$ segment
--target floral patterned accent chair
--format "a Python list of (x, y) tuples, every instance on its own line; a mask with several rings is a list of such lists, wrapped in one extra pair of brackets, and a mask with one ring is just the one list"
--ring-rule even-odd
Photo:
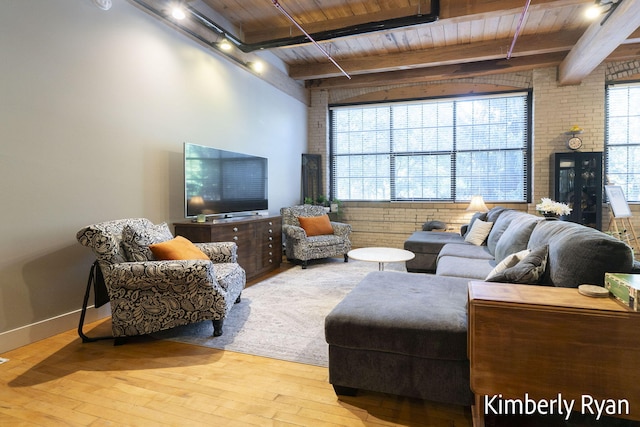
[(308, 205), (299, 205), (297, 206), (281, 208), (280, 212), (283, 219), (282, 229), (285, 243), (285, 253), (288, 260), (298, 260), (302, 262), (302, 269), (306, 268), (309, 260), (314, 259), (343, 256), (345, 262), (349, 262), (347, 254), (351, 247), (349, 236), (352, 227), (348, 224), (330, 221), (330, 234), (322, 234), (310, 236), (301, 225), (299, 218), (321, 217), (327, 214), (322, 206)]
[(237, 245), (233, 242), (189, 243), (200, 250), (206, 259), (184, 259), (156, 260), (149, 246), (158, 243), (174, 241), (182, 238), (174, 238), (166, 223), (155, 225), (145, 217), (104, 222), (84, 227), (77, 234), (77, 241), (93, 250), (107, 290), (112, 314), (112, 333), (117, 342), (121, 337), (147, 334), (187, 324), (209, 320), (213, 321), (213, 336), (222, 335), (223, 321), (235, 303), (239, 301), (246, 282), (245, 270), (237, 263)]

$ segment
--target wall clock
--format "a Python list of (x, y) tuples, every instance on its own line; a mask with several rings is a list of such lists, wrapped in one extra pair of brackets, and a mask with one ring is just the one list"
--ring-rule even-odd
[(583, 130), (577, 125), (574, 125), (564, 134), (572, 136), (567, 140), (566, 146), (570, 149), (575, 151), (582, 147), (582, 142), (581, 138), (580, 138), (575, 135), (581, 134)]
[(570, 137), (567, 142), (567, 147), (572, 150), (577, 150), (581, 148), (582, 146), (582, 141), (579, 137), (575, 136)]

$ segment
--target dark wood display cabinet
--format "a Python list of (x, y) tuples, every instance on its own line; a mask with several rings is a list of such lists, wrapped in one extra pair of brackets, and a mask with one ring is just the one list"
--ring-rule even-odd
[(208, 221), (204, 223), (190, 222), (175, 223), (175, 233), (197, 243), (224, 241), (232, 241), (238, 245), (238, 262), (245, 270), (248, 281), (260, 275), (279, 268), (282, 260), (282, 220), (280, 216), (252, 216), (217, 220), (212, 222)]
[(602, 170), (603, 152), (567, 152), (565, 153), (555, 153), (555, 167), (554, 194), (555, 200), (567, 204), (572, 210), (571, 214), (561, 217), (563, 219), (601, 230), (602, 226), (603, 175)]

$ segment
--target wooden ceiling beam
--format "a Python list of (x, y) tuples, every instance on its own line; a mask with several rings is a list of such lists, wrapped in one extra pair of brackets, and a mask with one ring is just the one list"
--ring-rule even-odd
[[(404, 52), (393, 54), (350, 59), (336, 58), (340, 64), (350, 75), (355, 76), (359, 74), (392, 71), (466, 63), (504, 59), (512, 39), (497, 40), (442, 47), (413, 52)], [(542, 36), (537, 35), (527, 36), (521, 36), (512, 57), (516, 57), (556, 52), (568, 52), (580, 37), (581, 31), (576, 30), (549, 34)], [(289, 68), (289, 76), (297, 80), (304, 80), (335, 77), (340, 75), (339, 71), (328, 61), (324, 63), (293, 65)]]
[(640, 42), (633, 44), (622, 44), (611, 53), (606, 59), (607, 62), (618, 61), (637, 60), (640, 56)]
[[(480, 0), (470, 1), (448, 0), (440, 0), (440, 20), (451, 19), (466, 18), (477, 19), (484, 15), (488, 18), (493, 14), (497, 13), (501, 15), (510, 10), (517, 12), (521, 11), (525, 2), (521, 0), (478, 1)], [(532, 11), (538, 8), (560, 7), (583, 4), (593, 4), (593, 0), (536, 0), (530, 5)]]
[(592, 23), (566, 57), (559, 67), (558, 80), (560, 84), (565, 85), (578, 84), (588, 75), (632, 34), (640, 27), (640, 0), (625, 0), (620, 2), (616, 10), (611, 13), (603, 24), (601, 18)]
[[(364, 24), (392, 19), (414, 16), (417, 14), (417, 7), (406, 7), (404, 8), (397, 8), (361, 15), (357, 15), (310, 23), (306, 23), (301, 20), (299, 22), (308, 33), (312, 34), (335, 30)], [(249, 44), (258, 43), (271, 40), (295, 37), (303, 35), (295, 26), (291, 25), (286, 25), (288, 26), (251, 30), (244, 28), (244, 42)], [(421, 14), (428, 14), (430, 11), (422, 11)]]
[(488, 75), (527, 71), (537, 68), (543, 68), (557, 66), (565, 58), (566, 52), (553, 53), (503, 59), (463, 64), (458, 64), (381, 73), (366, 74), (354, 76), (350, 80), (345, 77), (337, 77), (326, 79), (310, 80), (306, 82), (306, 87), (312, 89), (323, 89), (350, 88), (404, 84), (473, 77)]
[[(453, 0), (441, 0), (439, 21), (455, 22), (468, 21), (476, 19), (486, 19), (512, 13), (518, 13), (522, 10), (523, 0), (506, 0), (485, 2), (476, 0), (468, 2), (464, 2)], [(305, 22), (304, 18), (298, 21), (308, 33), (312, 34), (380, 21), (413, 16), (417, 16), (418, 8), (413, 6), (389, 9), (314, 22)], [(256, 24), (243, 24), (243, 42), (250, 44), (259, 43), (272, 40), (301, 36), (301, 32), (293, 26), (288, 24), (283, 26), (273, 25), (266, 25), (263, 21), (259, 29)], [(559, 7), (581, 4), (593, 3), (593, 0), (537, 0), (531, 6), (532, 11), (538, 8)], [(430, 10), (419, 9), (422, 15), (429, 14)]]
[[(350, 80), (344, 77), (337, 77), (325, 79), (310, 80), (306, 81), (306, 87), (312, 89), (326, 89), (351, 88), (404, 84), (445, 80), (527, 71), (538, 68), (544, 68), (558, 66), (566, 56), (565, 52), (518, 57), (514, 58), (471, 63), (380, 73), (366, 74), (355, 76)], [(622, 45), (606, 58), (606, 62), (634, 60), (640, 57), (640, 43)]]

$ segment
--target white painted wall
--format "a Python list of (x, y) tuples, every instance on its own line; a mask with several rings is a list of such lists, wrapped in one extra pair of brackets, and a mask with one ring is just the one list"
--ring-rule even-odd
[[(146, 217), (155, 222), (183, 220), (182, 145), (184, 141), (268, 157), (270, 213), (300, 200), (300, 154), (306, 151), (308, 107), (163, 24), (125, 0), (114, 0), (111, 11), (101, 11), (88, 0), (0, 0), (0, 352), (8, 349), (7, 336), (35, 324), (79, 310), (92, 257), (90, 250), (77, 244), (74, 234), (85, 225), (105, 220), (130, 217)], [(24, 339), (37, 340), (38, 334), (23, 333)], [(45, 333), (57, 333), (65, 324)]]

